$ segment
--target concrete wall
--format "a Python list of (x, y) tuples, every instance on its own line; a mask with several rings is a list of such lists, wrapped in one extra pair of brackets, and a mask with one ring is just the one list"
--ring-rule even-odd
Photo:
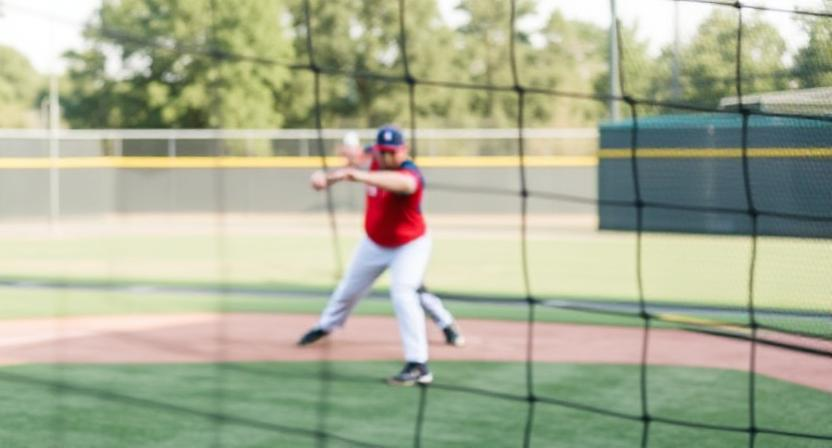
[[(308, 189), (308, 177), (312, 170), (295, 168), (157, 169), (91, 168), (87, 169), (64, 169), (59, 172), (60, 207), (62, 217), (105, 213), (160, 213), (227, 212), (242, 213), (313, 212), (325, 209), (324, 195)], [(519, 170), (515, 167), (493, 168), (432, 168), (423, 170), (429, 187), (424, 206), (427, 213), (519, 213), (520, 196), (450, 191), (444, 186), (461, 186), (475, 189), (499, 189), (519, 191)], [(0, 170), (0, 218), (41, 218), (49, 215), (49, 170), (43, 169)], [(596, 198), (596, 167), (529, 167), (527, 178), (531, 190)], [(531, 199), (529, 204), (531, 213), (596, 213), (595, 206), (543, 199)], [(363, 206), (363, 191), (356, 185), (342, 185), (332, 190), (337, 207), (342, 210), (360, 210)]]

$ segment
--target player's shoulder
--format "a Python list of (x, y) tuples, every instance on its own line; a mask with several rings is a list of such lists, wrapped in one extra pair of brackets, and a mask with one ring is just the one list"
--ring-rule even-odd
[(418, 172), (420, 171), (418, 167), (414, 161), (410, 159), (409, 159), (405, 161), (400, 165), (400, 169), (407, 170), (409, 170)]
[(425, 185), (425, 181), (424, 177), (422, 173), (416, 164), (412, 160), (408, 159), (401, 164), (399, 168), (400, 172), (404, 172), (408, 173), (413, 176), (417, 179), (419, 185), (423, 187)]

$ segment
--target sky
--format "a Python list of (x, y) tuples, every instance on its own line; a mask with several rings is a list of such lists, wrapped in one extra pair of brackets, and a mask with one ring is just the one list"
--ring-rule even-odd
[[(67, 50), (83, 48), (83, 40), (81, 36), (82, 24), (89, 20), (96, 9), (101, 4), (101, 0), (0, 0), (0, 44), (12, 46), (27, 56), (40, 73), (61, 73), (66, 69), (60, 55)], [(666, 0), (617, 0), (619, 17), (626, 24), (638, 23), (641, 38), (648, 40), (650, 50), (654, 55), (674, 39), (674, 2)], [(526, 29), (533, 29), (542, 25), (544, 20), (553, 9), (559, 9), (566, 18), (586, 21), (607, 27), (610, 22), (610, 0), (539, 0), (536, 17), (521, 25)], [(791, 53), (805, 43), (805, 38), (790, 14), (764, 13), (763, 17), (776, 25), (786, 40)], [(712, 6), (681, 2), (679, 6), (681, 40), (691, 36), (702, 19), (712, 10)], [(765, 5), (788, 9), (796, 8), (820, 10), (822, 0), (745, 0), (747, 4)], [(450, 24), (458, 23), (465, 18), (453, 10), (460, 0), (438, 0), (443, 15)]]

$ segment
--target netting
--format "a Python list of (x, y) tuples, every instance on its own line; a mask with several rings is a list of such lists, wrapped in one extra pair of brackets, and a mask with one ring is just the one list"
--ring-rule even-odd
[[(307, 59), (302, 63), (226, 51), (216, 45), (213, 30), (204, 46), (192, 46), (164, 39), (133, 35), (116, 27), (102, 26), (107, 38), (156, 51), (190, 55), (217, 64), (245, 62), (260, 66), (280, 66), (311, 79), (313, 105), (311, 122), (316, 131), (314, 150), (324, 171), (330, 169), (324, 135), (326, 80), (343, 78), (379, 84), (404, 92), (409, 142), (414, 158), (420, 157), (419, 94), (426, 89), (473, 90), (506, 98), (516, 129), (515, 148), (517, 185), (511, 188), (448, 182), (429, 183), (431, 191), (468, 197), (507, 198), (517, 207), (518, 246), (522, 294), (515, 296), (443, 291), (443, 300), (479, 306), (521, 307), (526, 328), (522, 394), (467, 386), (464, 381), (446, 382), (441, 377), (431, 386), (420, 386), (412, 413), (413, 437), (407, 441), (348, 435), (331, 422), (333, 412), (350, 412), (331, 398), (339, 383), (358, 384), (370, 393), (385, 387), (377, 378), (340, 373), (327, 348), (320, 353), (319, 367), (305, 376), (318, 382), (314, 408), (307, 417), (315, 424), (300, 425), (236, 416), (226, 375), (238, 371), (267, 379), (269, 370), (228, 363), (224, 348), (230, 344), (226, 320), (219, 317), (210, 337), (216, 339), (216, 374), (207, 393), (212, 411), (73, 384), (66, 376), (64, 364), (56, 364), (54, 381), (3, 371), (0, 377), (10, 383), (48, 387), (54, 395), (55, 419), (50, 429), (54, 446), (66, 446), (65, 394), (75, 394), (176, 415), (188, 415), (212, 421), (211, 446), (225, 446), (232, 427), (279, 433), (323, 446), (424, 446), (433, 396), (445, 392), (486, 406), (508, 403), (523, 414), (512, 422), (523, 427), (517, 446), (559, 446), (558, 441), (534, 436), (543, 427), (560, 423), (548, 414), (551, 407), (608, 418), (612, 427), (622, 422), (639, 427), (638, 447), (671, 446), (674, 432), (691, 431), (729, 433), (734, 446), (825, 446), (832, 443), (832, 433), (767, 426), (758, 420), (760, 346), (801, 353), (832, 362), (829, 292), (821, 292), (793, 314), (765, 305), (772, 293), (761, 296), (759, 289), (783, 267), (760, 256), (768, 250), (773, 258), (799, 256), (777, 246), (779, 240), (760, 240), (767, 235), (790, 238), (829, 238), (832, 221), (828, 183), (832, 121), (829, 102), (813, 108), (767, 107), (763, 96), (745, 100), (764, 91), (760, 79), (779, 78), (784, 73), (761, 73), (753, 69), (761, 56), (756, 48), (746, 49), (748, 28), (745, 22), (753, 12), (794, 15), (832, 23), (832, 13), (786, 10), (753, 4), (698, 0), (677, 1), (725, 9), (736, 22), (728, 43), (733, 53), (731, 77), (677, 80), (684, 85), (725, 84), (732, 90), (733, 101), (728, 108), (712, 104), (716, 98), (690, 98), (684, 89), (674, 98), (655, 97), (641, 87), (636, 60), (630, 63), (626, 28), (617, 22), (615, 47), (620, 56), (617, 94), (602, 95), (548, 88), (524, 77), (525, 60), (518, 47), (518, 1), (508, 2), (510, 20), (504, 24), (507, 35), (507, 84), (430, 78), (430, 69), (413, 65), (407, 2), (399, 0), (395, 16), (399, 27), (394, 68), (353, 70), (316, 47), (316, 36), (333, 23), (318, 24), (312, 0), (303, 0), (301, 21), (306, 43), (298, 52)], [(539, 389), (540, 376), (549, 372), (537, 359), (535, 349), (552, 343), (535, 334), (540, 313), (565, 311), (639, 321), (636, 382), (638, 407), (629, 410), (557, 395), (557, 390)], [(598, 207), (603, 228), (629, 231), (635, 236), (626, 275), (632, 279), (632, 302), (593, 300), (562, 300), (534, 283), (542, 271), (534, 263), (534, 244), (529, 237), (531, 207), (557, 207), (560, 203)], [(715, 346), (728, 339), (747, 342), (745, 390), (730, 397), (745, 402), (745, 424), (733, 424), (661, 412), (664, 400), (680, 399), (678, 395), (655, 385), (651, 348), (658, 343), (655, 330), (669, 328), (708, 336)], [(576, 100), (622, 107), (627, 118), (606, 125), (611, 133), (602, 137), (599, 172), (609, 175), (599, 180), (599, 198), (546, 190), (531, 171), (527, 159), (527, 121), (539, 98)], [(661, 232), (685, 232), (694, 227), (693, 233), (747, 235), (743, 243), (724, 248), (729, 261), (670, 250), (676, 258), (692, 257), (687, 266), (721, 262), (738, 270), (744, 302), (720, 307), (714, 318), (714, 308), (659, 300), (674, 288), (660, 278), (672, 262), (657, 254)], [(222, 167), (223, 149), (217, 145), (213, 179), (217, 270), (219, 297), (215, 311), (221, 316), (229, 311), (230, 250), (225, 243), (227, 175)], [(337, 278), (343, 271), (336, 199), (328, 189), (323, 203), (332, 244), (333, 270)], [(796, 135), (817, 134), (783, 162), (768, 126), (789, 126)], [(778, 174), (788, 162), (790, 178), (809, 176), (805, 183), (779, 201), (773, 199), (784, 182)], [(725, 163), (716, 179), (702, 179), (695, 163)], [(706, 157), (688, 164), (657, 148), (670, 147), (686, 158), (700, 149)], [(223, 110), (216, 90), (224, 88), (216, 78), (209, 85), (214, 110)], [(650, 115), (680, 113), (685, 124), (660, 122)], [(63, 292), (54, 317), (60, 327), (68, 292)], [(692, 382), (674, 386), (700, 394), (708, 386)], [(209, 1), (210, 29), (215, 29), (216, 0)], [(731, 191), (730, 201), (717, 194), (694, 196), (702, 191)], [(810, 328), (793, 322), (808, 314), (813, 319)], [(683, 128), (693, 120), (703, 120), (702, 130)], [(799, 308), (801, 291), (777, 291), (794, 296)], [(698, 272), (683, 272), (666, 282), (678, 282), (678, 275), (697, 277)], [(701, 130), (706, 142), (693, 144)], [(678, 319), (678, 315), (702, 316), (709, 317)], [(181, 346), (171, 346), (172, 351), (189, 351)], [(816, 61), (821, 72), (828, 61)], [(70, 289), (59, 282), (51, 287)]]

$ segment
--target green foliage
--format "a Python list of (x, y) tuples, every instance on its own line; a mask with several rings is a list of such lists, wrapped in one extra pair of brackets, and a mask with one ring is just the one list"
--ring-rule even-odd
[[(310, 8), (314, 63), (327, 70), (351, 73), (375, 73), (401, 80), (406, 75), (405, 58), (402, 52), (402, 36), (397, 2), (378, 0), (365, 1), (348, 0), (336, 2), (313, 1)], [(376, 79), (371, 77), (321, 76), (321, 106), (325, 125), (367, 126), (372, 127), (385, 122), (405, 123), (409, 118), (409, 95), (407, 86), (400, 81)], [(406, 2), (405, 14), (407, 63), (411, 76), (417, 79), (450, 80), (458, 61), (452, 56), (455, 52), (453, 30), (442, 21), (435, 0), (415, 0)], [(418, 118), (434, 123), (450, 119), (460, 126), (469, 112), (464, 100), (468, 95), (419, 85), (415, 91), (415, 111)], [(294, 118), (289, 125), (313, 125), (312, 75), (296, 75), (286, 93)], [(295, 45), (299, 63), (307, 64), (309, 60), (306, 37), (305, 13), (302, 1), (296, 1), (291, 8), (296, 38)]]
[(788, 72), (784, 63), (786, 51), (786, 42), (774, 25), (763, 20), (761, 16), (753, 16), (744, 20), (743, 29), (741, 72), (743, 94), (757, 93), (788, 89)]
[[(620, 26), (619, 73), (620, 77), (619, 84), (620, 94), (640, 99), (648, 99), (653, 98), (656, 72), (660, 69), (657, 63), (650, 56), (648, 50), (648, 41), (641, 38), (638, 34), (638, 24)], [(599, 95), (606, 95), (610, 93), (610, 81), (609, 62), (610, 42), (608, 36), (605, 31), (601, 50), (605, 69), (594, 79), (594, 92)], [(619, 102), (618, 107), (624, 114), (624, 104)], [(644, 107), (639, 112), (644, 113)]]
[[(794, 60), (793, 72), (798, 84), (802, 88), (825, 87), (832, 87), (832, 19), (824, 17), (803, 16), (799, 19), (808, 36), (809, 40), (806, 46), (799, 50)], [(832, 11), (832, 0), (825, 0), (824, 5)]]
[(26, 115), (33, 107), (41, 81), (38, 75), (27, 58), (11, 47), (0, 45), (0, 127), (24, 127), (27, 121)]
[[(84, 33), (91, 47), (82, 52), (69, 52), (66, 57), (70, 61), (67, 118), (73, 126), (112, 127), (237, 127), (260, 128), (282, 126), (284, 115), (274, 98), (289, 79), (289, 70), (283, 66), (246, 59), (202, 58), (191, 51), (172, 51), (172, 47), (210, 52), (211, 47), (222, 53), (244, 55), (248, 58), (283, 61), (292, 60), (291, 42), (281, 30), (282, 8), (279, 2), (271, 0), (244, 0), (232, 2), (216, 2), (212, 14), (210, 0), (122, 0), (106, 1)], [(112, 52), (118, 53), (117, 68), (109, 67), (106, 56)]]
[[(509, 87), (515, 83), (511, 50), (514, 45), (517, 81), (527, 87), (588, 95), (609, 93), (609, 32), (604, 27), (564, 18), (556, 9), (538, 30), (519, 26), (512, 39), (510, 4), (499, 0), (459, 1), (456, 12), (464, 18), (455, 28), (440, 15), (437, 0), (410, 0), (405, 3), (403, 36), (398, 2), (385, 0), (309, 0), (310, 30), (307, 31), (306, 0), (246, 0), (238, 2), (216, 2), (212, 21), (211, 0), (107, 0), (85, 32), (89, 47), (66, 55), (71, 69), (63, 86), (66, 117), (74, 127), (228, 127), (263, 128), (315, 126), (315, 87), (311, 64), (321, 68), (319, 98), (323, 127), (373, 127), (389, 121), (408, 126), (411, 105), (408, 86), (401, 81), (408, 73), (421, 82), (414, 87), (414, 115), (419, 127), (503, 127), (517, 124), (517, 96), (514, 92), (432, 86), (428, 81), (459, 82), (468, 84)], [(636, 23), (621, 27), (623, 93), (641, 99), (685, 102), (713, 108), (722, 97), (736, 95), (737, 12), (718, 7), (676, 52), (669, 45), (654, 58)], [(823, 18), (802, 18), (810, 42), (795, 55), (793, 68), (784, 66), (786, 46), (776, 27), (750, 12), (744, 19), (742, 58), (743, 94), (780, 90), (796, 84), (802, 87), (831, 85), (830, 70), (824, 70), (832, 53), (831, 21)], [(606, 114), (606, 101), (560, 97), (530, 93), (525, 98), (525, 126), (589, 126)], [(534, 0), (517, 2), (516, 23), (525, 24), (536, 14)], [(642, 105), (640, 114), (659, 113), (663, 108)], [(676, 60), (679, 68), (677, 80), (671, 71)], [(258, 59), (223, 57), (232, 53)], [(211, 47), (222, 52), (211, 57)]]
[[(708, 107), (716, 107), (722, 97), (736, 96), (737, 44), (737, 13), (727, 13), (722, 10), (715, 10), (704, 21), (688, 44), (679, 49), (679, 87), (682, 101)], [(744, 18), (743, 26), (741, 71), (743, 94), (765, 92), (785, 89), (788, 85), (783, 59), (786, 49), (785, 42), (775, 27), (758, 16)], [(655, 99), (662, 101), (670, 100), (673, 96), (672, 89), (671, 69), (673, 54), (672, 46), (663, 50), (658, 62), (652, 89), (655, 93)]]
[(720, 10), (714, 10), (709, 17), (705, 19), (690, 43), (682, 48), (679, 55), (680, 67), (680, 82), (682, 97), (686, 100), (709, 106), (716, 106), (720, 98), (736, 94), (736, 74), (737, 19), (734, 13), (729, 14)]
[(35, 98), (39, 85), (38, 78), (35, 71), (29, 61), (21, 54), (16, 50), (10, 47), (0, 45), (0, 104), (16, 103), (20, 104), (31, 105)]
[[(717, 9), (704, 20), (693, 37), (681, 46), (676, 55), (672, 45), (666, 46), (655, 60), (648, 55), (647, 42), (637, 38), (637, 27), (622, 27), (622, 48), (621, 60), (624, 93), (640, 99), (655, 101), (676, 101), (707, 107), (716, 107), (722, 97), (736, 96), (737, 42), (737, 13), (727, 13), (721, 9)], [(786, 47), (785, 42), (775, 27), (757, 15), (744, 19), (741, 69), (743, 94), (781, 90), (788, 87), (788, 73), (783, 63)], [(605, 71), (595, 80), (595, 93), (602, 94), (608, 92), (609, 74)], [(674, 93), (674, 83), (672, 69), (676, 57), (679, 65), (678, 91)], [(663, 108), (643, 106), (639, 109), (642, 114), (659, 113)]]
[[(320, 103), (324, 126), (375, 126), (384, 122), (409, 122), (409, 88), (400, 81), (408, 71), (416, 80), (461, 81), (510, 87), (514, 82), (511, 67), (510, 11), (506, 2), (462, 2), (457, 8), (469, 18), (457, 31), (442, 20), (436, 0), (413, 0), (405, 3), (406, 38), (403, 43), (397, 2), (381, 0), (309, 1), (314, 61), (309, 60), (304, 0), (291, 0), (285, 3), (251, 0), (241, 3), (217, 2), (216, 34), (212, 36), (208, 0), (181, 0), (172, 4), (159, 0), (107, 1), (84, 34), (91, 45), (85, 51), (66, 54), (70, 65), (65, 107), (70, 124), (77, 127), (291, 127), (315, 125), (314, 78), (309, 70), (290, 71), (284, 66), (293, 63), (304, 66), (313, 63), (324, 70), (320, 78)], [(518, 79), (524, 85), (549, 89), (565, 86), (573, 90), (590, 93), (587, 76), (602, 70), (600, 46), (605, 34), (594, 25), (568, 21), (558, 14), (552, 15), (535, 46), (528, 31), (516, 31)], [(514, 126), (517, 119), (517, 96), (511, 92), (457, 89), (420, 84), (415, 87), (414, 110), (421, 126)], [(558, 100), (546, 95), (526, 96), (526, 124), (543, 126), (553, 121), (568, 125), (595, 120), (600, 112), (599, 102)], [(282, 65), (233, 60), (214, 61), (206, 55), (212, 41), (220, 51), (282, 61)], [(518, 22), (534, 14), (533, 1), (527, 0), (518, 3)], [(391, 78), (342, 76), (336, 73), (374, 73)], [(407, 68), (401, 44), (407, 52)], [(115, 62), (107, 60), (114, 54), (118, 56)]]
[[(312, 1), (310, 10), (314, 61), (310, 61), (307, 45), (306, 14), (303, 1), (295, 1), (290, 8), (295, 32), (295, 47), (299, 63), (306, 64), (312, 62), (328, 71), (374, 73), (400, 78), (405, 75), (398, 7), (397, 2), (378, 0), (349, 0), (336, 2), (328, 1)], [(400, 83), (362, 77), (355, 77), (321, 76), (321, 104), (324, 121), (329, 125), (376, 126), (380, 123), (406, 120), (408, 108), (407, 89)], [(443, 61), (429, 50), (450, 37), (450, 30), (437, 19), (439, 14), (434, 0), (417, 0), (407, 3), (407, 55), (410, 66), (425, 65), (441, 68)], [(293, 111), (294, 120), (290, 120), (290, 124), (310, 124), (313, 116), (313, 79), (311, 75), (297, 75), (292, 81), (292, 86), (285, 92), (291, 103), (301, 103)], [(423, 97), (429, 110), (434, 99)]]
[[(458, 61), (468, 79), (474, 84), (509, 86), (515, 82), (512, 70), (511, 52), (512, 38), (510, 31), (510, 6), (508, 2), (463, 0), (457, 8), (468, 17), (466, 23), (458, 30), (461, 36), (461, 49), (457, 53)], [(485, 119), (485, 125), (497, 127), (516, 123), (517, 107), (517, 99), (514, 95), (479, 89), (471, 92), (467, 103), (471, 112)], [(522, 83), (530, 75), (520, 66), (528, 66), (528, 58), (534, 58), (534, 54), (528, 49), (528, 38), (525, 34), (518, 32), (515, 45), (520, 48), (515, 56), (518, 67), (517, 81)], [(521, 21), (535, 11), (529, 1), (518, 2), (516, 20)]]
[[(590, 23), (565, 19), (559, 11), (554, 11), (541, 31), (545, 44), (540, 53), (538, 72), (553, 73), (557, 70), (557, 83), (548, 86), (559, 90), (584, 94), (592, 94), (596, 89), (593, 83), (589, 82), (607, 73), (605, 61), (607, 61), (608, 31)], [(549, 99), (554, 102), (551, 113), (550, 123), (556, 125), (581, 125), (594, 122), (605, 113), (603, 102), (591, 100), (576, 100), (565, 98)]]

